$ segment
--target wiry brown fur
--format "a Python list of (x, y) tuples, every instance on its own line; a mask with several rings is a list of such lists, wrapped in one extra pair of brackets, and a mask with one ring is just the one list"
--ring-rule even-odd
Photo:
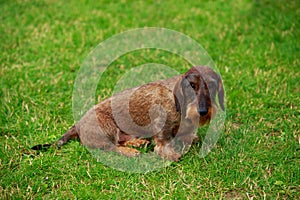
[(86, 113), (78, 123), (77, 123), (57, 142), (58, 146), (62, 146), (72, 138), (79, 137), (82, 144), (90, 148), (99, 148), (107, 150), (115, 151), (127, 156), (135, 156), (141, 152), (128, 146), (137, 146), (149, 143), (146, 139), (152, 138), (155, 143), (154, 151), (163, 158), (171, 160), (178, 161), (181, 156), (180, 152), (176, 152), (174, 148), (174, 139), (175, 137), (184, 144), (190, 145), (198, 137), (194, 134), (196, 128), (209, 122), (215, 114), (217, 110), (215, 103), (215, 97), (218, 92), (220, 107), (224, 110), (224, 90), (220, 76), (208, 67), (193, 67), (184, 74), (176, 77), (147, 84), (118, 93), (96, 105)]

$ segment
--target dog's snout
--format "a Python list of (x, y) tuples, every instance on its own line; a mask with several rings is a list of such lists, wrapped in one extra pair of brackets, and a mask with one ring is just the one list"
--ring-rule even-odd
[(198, 112), (200, 115), (200, 116), (204, 116), (208, 114), (208, 109), (204, 108), (200, 108), (199, 107)]

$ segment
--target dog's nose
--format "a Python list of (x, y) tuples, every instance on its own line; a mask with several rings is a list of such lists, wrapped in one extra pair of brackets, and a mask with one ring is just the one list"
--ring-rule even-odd
[(199, 116), (204, 116), (208, 114), (208, 109), (206, 109), (200, 108), (198, 111), (198, 113), (201, 115)]

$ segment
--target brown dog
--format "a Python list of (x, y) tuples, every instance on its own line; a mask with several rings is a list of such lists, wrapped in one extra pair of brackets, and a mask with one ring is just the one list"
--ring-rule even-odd
[(134, 156), (141, 153), (136, 149), (127, 146), (138, 146), (149, 143), (147, 139), (152, 138), (155, 144), (154, 151), (163, 158), (170, 160), (178, 161), (182, 153), (175, 149), (175, 140), (184, 145), (190, 145), (197, 137), (195, 131), (198, 127), (210, 122), (217, 110), (215, 100), (217, 93), (220, 106), (224, 111), (224, 92), (221, 77), (208, 67), (193, 67), (184, 74), (165, 80), (158, 81), (147, 84), (118, 93), (96, 105), (86, 113), (78, 123), (77, 123), (58, 140), (57, 145), (61, 146), (68, 142), (70, 139), (79, 137), (82, 144), (87, 147), (115, 151), (127, 156)]

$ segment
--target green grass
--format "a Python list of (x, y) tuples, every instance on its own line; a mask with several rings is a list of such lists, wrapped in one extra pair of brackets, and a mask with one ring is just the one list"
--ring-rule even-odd
[[(0, 199), (29, 199), (34, 198), (57, 199), (111, 199), (197, 199), (202, 198), (253, 199), (297, 199), (300, 195), (300, 77), (300, 9), (298, 0), (285, 1), (281, 0), (272, 1), (262, 0), (201, 1), (197, 3), (175, 3), (171, 1), (161, 1), (155, 4), (149, 1), (113, 3), (112, 1), (23, 1), (0, 1), (0, 77), (0, 98)], [(197, 155), (199, 148), (196, 144), (182, 160), (158, 171), (142, 174), (120, 172), (97, 162), (89, 152), (75, 140), (62, 148), (38, 153), (30, 150), (31, 146), (56, 140), (74, 123), (71, 100), (74, 81), (81, 64), (90, 51), (99, 43), (117, 33), (139, 27), (164, 27), (179, 31), (191, 37), (203, 45), (215, 62), (223, 77), (226, 90), (227, 115), (224, 132), (212, 152), (202, 160)], [(171, 66), (183, 73), (188, 67), (188, 63), (174, 55), (161, 51), (148, 51), (142, 50), (123, 56), (115, 62), (104, 75), (103, 84), (99, 85), (96, 99), (105, 98), (111, 94), (114, 84), (131, 67), (148, 63), (159, 63)]]

